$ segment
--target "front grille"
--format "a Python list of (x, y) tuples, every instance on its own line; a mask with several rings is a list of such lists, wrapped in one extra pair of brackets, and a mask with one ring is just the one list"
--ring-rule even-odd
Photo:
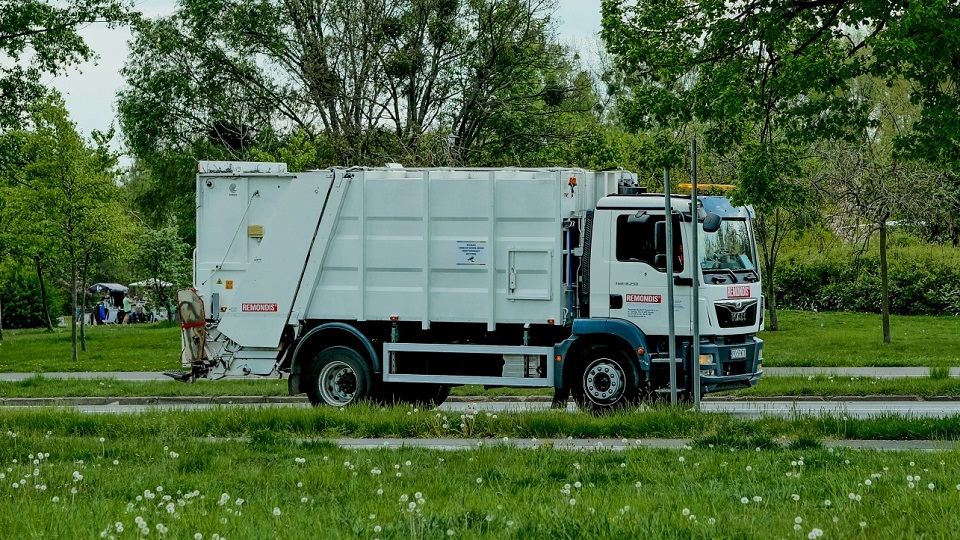
[(729, 300), (716, 302), (715, 306), (718, 323), (721, 328), (731, 328), (752, 326), (756, 324), (758, 308), (758, 303), (756, 299), (741, 301), (733, 301)]

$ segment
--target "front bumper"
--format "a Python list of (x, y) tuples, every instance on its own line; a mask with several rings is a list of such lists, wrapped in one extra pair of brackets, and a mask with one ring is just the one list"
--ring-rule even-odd
[(709, 376), (701, 375), (700, 380), (702, 390), (702, 394), (730, 390), (748, 388), (756, 385), (760, 378), (764, 374), (762, 370), (756, 372), (737, 375), (717, 376)]

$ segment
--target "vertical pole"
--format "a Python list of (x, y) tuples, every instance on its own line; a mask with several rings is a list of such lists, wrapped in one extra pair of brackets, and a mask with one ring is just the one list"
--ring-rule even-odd
[(697, 145), (694, 138), (691, 142), (691, 216), (692, 229), (691, 240), (691, 257), (688, 265), (691, 269), (692, 275), (692, 331), (693, 347), (691, 361), (694, 409), (699, 411), (701, 396), (700, 371), (700, 338), (699, 281), (701, 273), (700, 268), (698, 238), (699, 234), (697, 184)]
[(668, 344), (671, 405), (677, 405), (677, 385), (675, 333), (674, 290), (674, 263), (672, 209), (670, 177), (668, 168), (664, 168), (664, 194), (666, 233), (666, 247), (667, 263), (666, 267), (667, 291), (667, 301), (669, 340)]

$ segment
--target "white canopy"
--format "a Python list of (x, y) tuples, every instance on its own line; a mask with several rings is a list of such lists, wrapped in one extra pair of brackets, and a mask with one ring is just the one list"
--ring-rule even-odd
[(158, 284), (163, 287), (170, 287), (174, 284), (160, 280), (156, 280), (153, 278), (149, 278), (149, 279), (129, 284), (130, 287), (150, 287), (154, 286)]

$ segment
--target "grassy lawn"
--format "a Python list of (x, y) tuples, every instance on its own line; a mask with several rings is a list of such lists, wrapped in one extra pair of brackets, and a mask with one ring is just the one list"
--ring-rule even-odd
[[(449, 534), (458, 538), (611, 538), (637, 535), (656, 538), (761, 538), (800, 537), (817, 529), (839, 538), (951, 537), (960, 471), (960, 452), (877, 452), (822, 448), (818, 439), (955, 439), (960, 433), (960, 418), (913, 420), (894, 416), (864, 420), (836, 417), (740, 420), (729, 415), (660, 409), (595, 417), (589, 414), (557, 412), (446, 415), (404, 407), (389, 408), (353, 407), (345, 409), (235, 409), (153, 412), (130, 415), (90, 415), (62, 409), (0, 410), (0, 462), (7, 465), (0, 482), (0, 529), (11, 538), (44, 536), (70, 538), (141, 536), (140, 522), (159, 538), (213, 538), (316, 538), (319, 529), (325, 538), (445, 538)], [(633, 448), (624, 452), (509, 449), (496, 445), (499, 438), (566, 437), (693, 437), (692, 446), (678, 451)], [(343, 450), (316, 439), (341, 437), (417, 436), (487, 438), (488, 444), (476, 450), (442, 452), (410, 448), (368, 451)]]
[[(682, 450), (566, 451), (551, 449), (521, 450), (489, 445), (479, 449), (448, 452), (412, 448), (348, 451), (323, 442), (299, 444), (279, 435), (263, 433), (246, 442), (181, 438), (167, 428), (132, 439), (104, 424), (85, 425), (75, 433), (24, 431), (5, 436), (0, 452), (6, 478), (0, 484), (0, 527), (5, 538), (211, 538), (248, 539), (273, 538), (487, 539), (578, 538), (816, 538), (818, 530), (826, 538), (952, 538), (960, 525), (956, 507), (960, 477), (960, 452), (881, 452), (813, 447), (782, 449), (687, 448)], [(110, 418), (124, 425), (143, 421), (138, 417)]]
[(0, 344), (0, 372), (153, 371), (160, 371), (179, 368), (180, 340), (180, 330), (178, 326), (169, 326), (158, 324), (138, 324), (130, 325), (86, 326), (87, 352), (80, 352), (78, 362), (71, 361), (71, 337), (69, 329), (56, 329), (52, 334), (40, 329), (22, 330), (4, 330), (4, 339)]
[(762, 333), (760, 337), (765, 340), (764, 351), (765, 367), (807, 366), (960, 366), (960, 317), (944, 316), (891, 316), (892, 344), (882, 343), (881, 316), (876, 314), (849, 313), (781, 311), (779, 315), (781, 331)]
[[(765, 365), (769, 367), (804, 366), (960, 366), (960, 317), (892, 316), (893, 343), (884, 346), (881, 337), (879, 315), (852, 313), (823, 313), (784, 311), (780, 313), (781, 331), (760, 334), (765, 341)], [(88, 351), (75, 363), (70, 360), (70, 333), (62, 328), (51, 334), (38, 330), (6, 330), (0, 346), (0, 372), (105, 371), (159, 371), (179, 368), (180, 339), (178, 327), (150, 325), (88, 327)]]

